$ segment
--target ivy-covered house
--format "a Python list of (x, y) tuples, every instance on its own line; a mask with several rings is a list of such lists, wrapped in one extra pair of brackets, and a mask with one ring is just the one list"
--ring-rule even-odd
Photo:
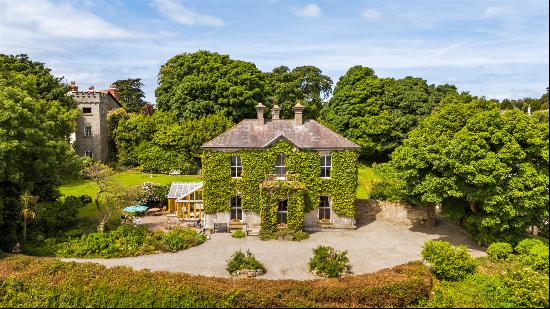
[(304, 107), (298, 104), (294, 108), (295, 118), (288, 120), (279, 119), (279, 106), (272, 107), (272, 119), (264, 119), (264, 106), (260, 103), (257, 108), (257, 119), (246, 119), (202, 146), (204, 152), (202, 161), (204, 222), (206, 227), (213, 227), (215, 223), (224, 223), (234, 226), (243, 225), (250, 231), (254, 231), (261, 226), (265, 228), (288, 228), (315, 230), (323, 228), (355, 228), (355, 206), (357, 179), (357, 152), (359, 146), (313, 120), (303, 120), (302, 115)]

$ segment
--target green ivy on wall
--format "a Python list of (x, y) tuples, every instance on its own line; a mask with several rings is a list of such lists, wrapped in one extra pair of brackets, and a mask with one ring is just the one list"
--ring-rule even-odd
[[(308, 150), (298, 150), (291, 144), (284, 139), (267, 148), (260, 150), (241, 150), (232, 152), (216, 151), (205, 151), (203, 155), (204, 206), (207, 213), (224, 212), (230, 210), (229, 200), (232, 196), (240, 195), (243, 211), (253, 211), (261, 215), (263, 226), (276, 226), (277, 200), (282, 199), (288, 199), (288, 214), (287, 225), (291, 228), (301, 228), (303, 224), (304, 214), (318, 207), (320, 196), (331, 196), (333, 212), (341, 216), (353, 217), (355, 213), (355, 204), (357, 180), (357, 153), (353, 151), (331, 151), (332, 160), (331, 179), (320, 178), (321, 169), (319, 152)], [(266, 175), (274, 173), (274, 165), (278, 154), (284, 154), (288, 174), (296, 174), (300, 177), (298, 182), (286, 181), (275, 181), (262, 185)], [(240, 156), (242, 164), (242, 178), (230, 178), (230, 158), (234, 155)]]

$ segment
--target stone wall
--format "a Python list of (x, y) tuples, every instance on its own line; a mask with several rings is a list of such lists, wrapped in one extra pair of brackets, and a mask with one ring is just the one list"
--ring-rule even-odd
[(308, 231), (320, 231), (334, 229), (356, 229), (356, 222), (355, 218), (340, 216), (331, 210), (331, 220), (330, 224), (323, 226), (319, 225), (319, 219), (318, 208), (316, 208), (304, 214), (304, 229)]
[(387, 221), (393, 223), (417, 227), (424, 226), (426, 227), (435, 225), (435, 207), (429, 207), (413, 206), (407, 203), (401, 202), (397, 202), (381, 201), (369, 199), (357, 199), (356, 204), (356, 215), (357, 225), (360, 226), (365, 225), (375, 220)]

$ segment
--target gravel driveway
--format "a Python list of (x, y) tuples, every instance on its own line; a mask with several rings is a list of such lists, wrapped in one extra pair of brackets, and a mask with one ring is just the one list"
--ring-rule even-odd
[(62, 259), (66, 261), (89, 262), (98, 263), (109, 267), (123, 265), (139, 269), (148, 269), (155, 271), (183, 272), (197, 275), (229, 277), (225, 269), (227, 259), (238, 249), (250, 249), (257, 259), (265, 265), (267, 273), (260, 278), (269, 279), (291, 279), (304, 280), (317, 278), (308, 272), (308, 261), (312, 254), (312, 249), (319, 245), (329, 245), (340, 250), (347, 250), (353, 274), (368, 273), (420, 259), (421, 248), (425, 241), (432, 239), (445, 240), (455, 244), (465, 244), (474, 256), (480, 256), (486, 254), (469, 237), (460, 230), (438, 219), (436, 227), (420, 229), (397, 225), (381, 221), (375, 221), (356, 230), (321, 232), (311, 234), (309, 239), (298, 242), (277, 240), (262, 241), (255, 237), (235, 239), (228, 234), (214, 234), (211, 239), (199, 246), (175, 253), (167, 253), (115, 259)]

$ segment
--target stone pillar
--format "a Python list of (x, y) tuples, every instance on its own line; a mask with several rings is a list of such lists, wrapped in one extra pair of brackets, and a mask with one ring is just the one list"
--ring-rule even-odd
[(264, 111), (265, 107), (262, 103), (258, 103), (258, 105), (256, 105), (257, 115), (257, 120), (258, 124), (264, 125)]
[(295, 116), (294, 115), (295, 124), (298, 125), (302, 125), (303, 123), (303, 114), (304, 106), (303, 106), (298, 102), (293, 109)]
[(280, 118), (280, 107), (278, 105), (274, 105), (272, 108), (272, 120), (279, 120)]

